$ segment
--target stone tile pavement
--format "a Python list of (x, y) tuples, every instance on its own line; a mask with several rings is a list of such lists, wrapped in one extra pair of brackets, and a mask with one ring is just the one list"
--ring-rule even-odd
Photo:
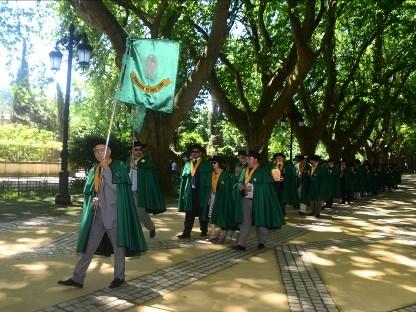
[[(401, 238), (416, 247), (415, 235), (415, 228), (407, 225), (398, 225), (402, 232), (398, 235), (375, 235), (371, 237), (360, 237), (286, 245), (287, 241), (304, 234), (313, 226), (322, 225), (350, 214), (355, 210), (355, 205), (332, 208), (323, 212), (322, 219), (306, 219), (302, 222), (297, 224), (288, 224), (279, 230), (271, 231), (266, 245), (275, 247), (277, 263), (282, 273), (282, 277), (291, 311), (325, 311), (334, 312), (338, 310), (331, 296), (309, 258), (306, 251), (314, 249), (323, 249), (331, 247), (348, 247), (375, 243), (380, 241)], [(117, 289), (101, 289), (84, 296), (44, 308), (38, 311), (124, 311), (187, 285), (229, 267), (263, 251), (256, 248), (257, 244), (255, 240), (250, 240), (246, 252), (239, 252), (229, 249), (215, 251), (182, 263), (127, 281), (123, 286)], [(50, 256), (74, 255), (78, 232), (70, 232), (30, 252), (14, 255), (13, 258), (28, 258)], [(76, 222), (80, 217), (74, 217), (56, 218), (52, 217), (5, 223), (0, 223), (0, 231), (7, 231), (22, 227), (28, 227), (41, 226), (53, 223), (62, 223)], [(207, 243), (199, 239), (181, 241), (176, 240), (162, 241), (154, 241), (149, 243), (149, 250), (168, 248), (190, 248)], [(401, 312), (416, 312), (416, 304), (394, 311)], [(229, 232), (227, 236), (228, 242), (235, 242), (238, 236), (238, 232)], [(364, 205), (366, 199), (357, 204)]]

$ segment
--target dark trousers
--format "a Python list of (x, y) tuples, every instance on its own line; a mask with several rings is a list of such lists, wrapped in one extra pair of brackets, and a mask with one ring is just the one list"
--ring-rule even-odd
[[(188, 235), (190, 235), (192, 231), (193, 226), (195, 219), (195, 217), (199, 216), (200, 229), (202, 233), (207, 233), (208, 229), (208, 216), (201, 216), (200, 210), (199, 207), (199, 191), (194, 189), (192, 191), (192, 210), (186, 212), (185, 214), (184, 229), (183, 234)], [(207, 214), (208, 213), (208, 209), (206, 209)]]

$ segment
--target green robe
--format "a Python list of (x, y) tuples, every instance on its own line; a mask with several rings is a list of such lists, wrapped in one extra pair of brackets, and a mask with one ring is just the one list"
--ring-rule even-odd
[[(309, 197), (310, 181), (310, 177), (311, 167), (309, 163), (306, 163), (304, 167), (302, 172), (300, 173), (301, 177), (301, 182), (296, 183), (299, 187), (301, 183), (301, 191), (299, 195), (299, 202), (305, 204), (305, 205), (309, 205)], [(299, 164), (295, 165), (296, 172), (296, 176), (299, 176)]]
[(355, 193), (361, 192), (361, 187), (360, 174), (357, 168), (356, 167), (352, 167), (354, 168), (351, 168), (351, 191)]
[(330, 182), (331, 196), (334, 198), (340, 198), (341, 196), (341, 185), (340, 174), (340, 170), (338, 167), (328, 168)]
[(281, 170), (281, 174), (283, 178), (283, 203), (295, 206), (299, 204), (299, 200), (298, 195), (296, 181), (296, 170), (294, 166), (291, 161), (286, 161), (284, 164), (283, 168)]
[(330, 199), (331, 191), (330, 186), (330, 182), (328, 170), (324, 165), (319, 164), (315, 170), (311, 175), (311, 181), (309, 195), (309, 200), (320, 201), (329, 201)]
[[(128, 173), (128, 169), (123, 162), (114, 159), (109, 166), (112, 172), (112, 183), (117, 185), (117, 247), (126, 247), (126, 256), (135, 256), (147, 250), (147, 246), (137, 214), (134, 203), (133, 196), (131, 190), (131, 182)], [(96, 195), (94, 187), (94, 176), (97, 165), (89, 171), (84, 189), (84, 198), (83, 209), (80, 226), (80, 232), (76, 249), (77, 253), (82, 253), (86, 251), (87, 244), (94, 214), (93, 199)], [(96, 252), (98, 254), (109, 256), (113, 252), (111, 243), (107, 235), (104, 235), (101, 243)]]
[[(137, 165), (137, 187), (138, 203), (139, 207), (143, 207), (149, 213), (158, 214), (166, 211), (166, 207), (157, 176), (156, 177), (154, 163), (149, 156), (145, 155), (140, 160)], [(125, 162), (129, 167), (131, 158), (130, 158)]]
[[(207, 221), (207, 214), (208, 202), (211, 191), (211, 182), (212, 166), (210, 162), (206, 160), (203, 160), (198, 167), (197, 171), (197, 175), (199, 175), (199, 204), (200, 212), (199, 216), (203, 221)], [(181, 177), (181, 181), (179, 197), (179, 211), (184, 212), (191, 211), (193, 206), (192, 205), (192, 184), (191, 167), (191, 163), (189, 160), (185, 165)]]
[(224, 227), (226, 229), (230, 229), (238, 227), (242, 222), (241, 214), (237, 215), (235, 213), (232, 196), (232, 192), (233, 186), (232, 178), (227, 171), (223, 170), (218, 180), (213, 207), (211, 218), (211, 223), (212, 223), (220, 227)]
[[(257, 227), (265, 227), (270, 229), (279, 228), (286, 223), (285, 222), (275, 190), (273, 185), (274, 181), (269, 170), (262, 167), (258, 167), (252, 176), (249, 182), (253, 184), (254, 189), (253, 194), (253, 217), (252, 215), (253, 224)], [(237, 191), (239, 196), (233, 196), (238, 200), (234, 203), (237, 210), (239, 210), (241, 215), (242, 208), (241, 205), (242, 198), (238, 188), (234, 187), (235, 195)], [(244, 183), (244, 175), (242, 175), (242, 180)]]

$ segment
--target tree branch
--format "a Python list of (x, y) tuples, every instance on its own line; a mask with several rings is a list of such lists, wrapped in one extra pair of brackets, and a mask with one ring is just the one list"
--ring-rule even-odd
[(80, 17), (99, 32), (106, 34), (109, 38), (114, 48), (116, 56), (116, 63), (119, 68), (121, 68), (122, 55), (124, 54), (126, 41), (128, 35), (112, 13), (107, 8), (101, 0), (93, 1), (88, 1), (68, 0)]
[(178, 91), (175, 97), (175, 109), (172, 115), (173, 125), (177, 124), (183, 117), (192, 105), (194, 100), (203, 84), (209, 77), (217, 59), (219, 53), (223, 45), (228, 34), (227, 21), (231, 0), (217, 0), (215, 7), (211, 30), (204, 53), (201, 57), (192, 73), (188, 78), (186, 82)]

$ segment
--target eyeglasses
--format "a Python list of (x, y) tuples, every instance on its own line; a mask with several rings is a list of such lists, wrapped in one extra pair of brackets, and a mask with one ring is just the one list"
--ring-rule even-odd
[(200, 151), (198, 150), (192, 150), (191, 153), (200, 153)]

